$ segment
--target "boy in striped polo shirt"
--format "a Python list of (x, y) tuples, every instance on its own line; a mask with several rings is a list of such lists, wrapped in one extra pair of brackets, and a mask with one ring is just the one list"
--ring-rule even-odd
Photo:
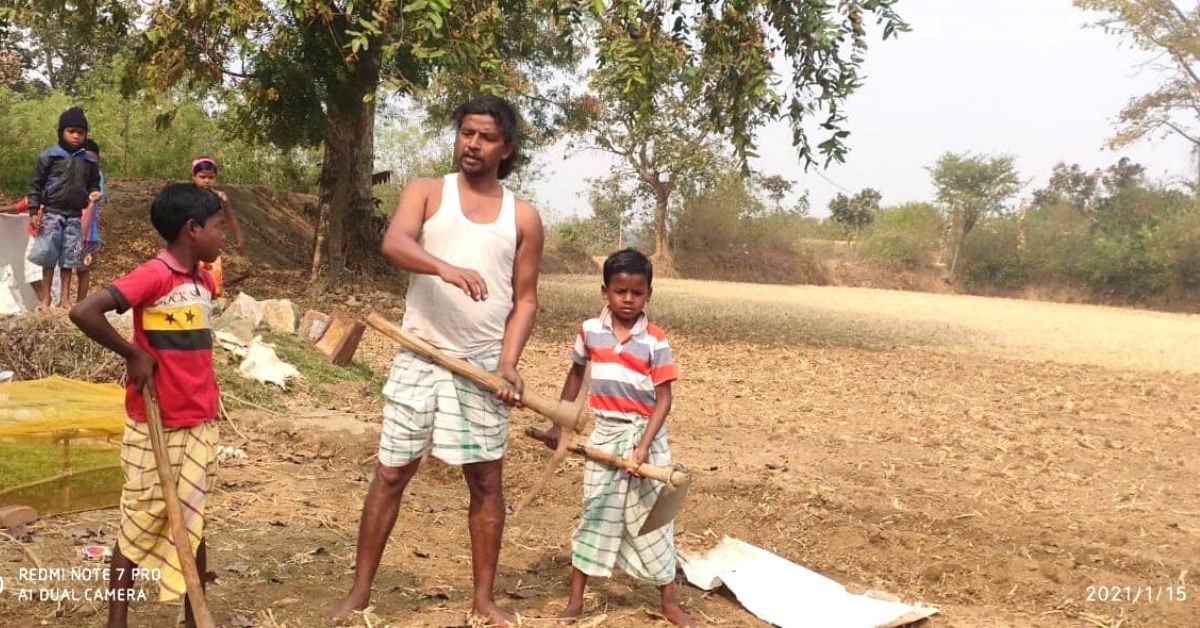
[[(678, 374), (664, 331), (650, 323), (643, 310), (651, 295), (652, 265), (644, 254), (627, 248), (608, 257), (604, 264), (602, 293), (608, 303), (597, 318), (585, 320), (571, 352), (572, 363), (560, 398), (573, 402), (581, 390), (587, 364), (591, 362), (589, 405), (596, 416), (596, 424), (587, 444), (636, 462), (670, 466), (671, 458), (667, 442), (665, 422), (671, 406), (671, 386)], [(676, 626), (697, 625), (679, 605), (675, 586), (676, 558), (672, 523), (642, 536), (637, 535), (663, 485), (590, 460), (585, 463), (583, 512), (572, 540), (573, 553), (569, 603), (561, 617), (568, 620), (582, 615), (584, 590), (589, 576), (611, 577), (614, 564), (636, 578), (652, 582), (660, 588), (663, 615)], [(561, 431), (557, 426), (539, 436), (554, 449)]]

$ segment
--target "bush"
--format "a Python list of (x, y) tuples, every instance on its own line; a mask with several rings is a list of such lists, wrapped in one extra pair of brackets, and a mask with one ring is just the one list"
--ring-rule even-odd
[(1026, 282), (1027, 274), (1018, 244), (1018, 220), (1011, 216), (986, 218), (968, 235), (962, 246), (956, 272), (959, 279), (969, 286), (987, 285), (1002, 288), (1018, 288)]
[(608, 253), (615, 249), (615, 242), (609, 242), (593, 218), (574, 218), (555, 225), (550, 231), (550, 239), (557, 242), (559, 252), (570, 258), (586, 259), (592, 256), (601, 255)]
[(0, 191), (14, 195), (26, 192), (35, 159), (40, 152), (54, 143), (58, 117), (62, 111), (73, 104), (79, 104), (85, 108), (89, 121), (89, 135), (101, 145), (103, 170), (109, 178), (152, 178), (182, 180), (190, 178), (190, 161), (201, 153), (213, 156), (221, 166), (221, 181), (233, 183), (257, 183), (294, 191), (310, 191), (314, 188), (319, 167), (316, 150), (281, 151), (267, 147), (256, 147), (230, 137), (221, 131), (221, 118), (210, 115), (197, 101), (184, 98), (159, 104), (124, 99), (115, 87), (100, 86), (76, 103), (60, 92), (20, 94), (0, 86), (0, 182)]
[(859, 252), (867, 259), (874, 263), (887, 268), (912, 270), (932, 263), (941, 244), (944, 223), (941, 213), (932, 205), (925, 203), (909, 203), (895, 208), (885, 208), (877, 213), (873, 225), (865, 231), (858, 245)]
[(1132, 233), (1114, 235), (1100, 234), (1093, 240), (1090, 253), (1084, 260), (1083, 266), (1088, 287), (1097, 294), (1108, 297), (1116, 297), (1132, 302), (1143, 302), (1166, 291), (1171, 283), (1174, 272), (1171, 260), (1163, 247), (1154, 246), (1157, 230), (1144, 226)]
[(1191, 211), (1173, 216), (1162, 224), (1155, 239), (1156, 255), (1171, 260), (1174, 275), (1173, 282), (1177, 285), (1186, 289), (1200, 289), (1200, 211)]
[(1032, 208), (1027, 214), (1023, 226), (1026, 240), (1024, 254), (1030, 278), (1038, 281), (1072, 285), (1083, 283), (1086, 274), (1082, 265), (1092, 249), (1092, 236), (1090, 232), (1090, 219), (1083, 211), (1067, 203), (1059, 203), (1053, 205)]

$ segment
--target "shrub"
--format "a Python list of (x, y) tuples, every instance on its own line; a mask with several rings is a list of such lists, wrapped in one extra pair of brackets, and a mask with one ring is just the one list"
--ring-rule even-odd
[(1022, 286), (1026, 282), (1027, 274), (1018, 245), (1018, 222), (1014, 216), (1002, 216), (985, 219), (969, 234), (963, 244), (957, 270), (958, 277), (969, 286), (989, 285), (1001, 288), (1014, 288)]
[(886, 208), (878, 212), (873, 225), (865, 232), (858, 245), (859, 252), (868, 260), (883, 267), (897, 269), (915, 269), (932, 263), (941, 244), (944, 222), (941, 213), (932, 205), (925, 203), (909, 203), (895, 208)]
[(1036, 207), (1028, 211), (1022, 227), (1025, 234), (1025, 246), (1024, 253), (1030, 277), (1039, 281), (1077, 285), (1084, 280), (1083, 264), (1092, 247), (1092, 236), (1090, 232), (1090, 219), (1083, 211), (1067, 203), (1059, 203), (1043, 207)]
[(1156, 230), (1146, 225), (1131, 233), (1113, 235), (1100, 234), (1093, 240), (1090, 253), (1084, 260), (1083, 266), (1088, 287), (1097, 294), (1109, 297), (1116, 297), (1132, 302), (1143, 302), (1162, 293), (1169, 287), (1174, 273), (1172, 262), (1164, 248), (1154, 246)]

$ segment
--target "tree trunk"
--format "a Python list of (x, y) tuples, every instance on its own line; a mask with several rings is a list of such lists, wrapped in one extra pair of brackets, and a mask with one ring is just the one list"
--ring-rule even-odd
[(960, 251), (966, 236), (967, 235), (965, 231), (960, 231), (955, 243), (951, 264), (949, 268), (949, 274), (952, 279), (955, 275), (956, 267)]
[[(327, 217), (325, 239), (328, 267), (323, 282), (314, 282), (313, 290), (319, 293), (338, 285), (344, 271), (348, 269), (361, 270), (379, 248), (383, 220), (376, 215), (371, 183), (374, 162), (373, 139), (375, 116), (374, 94), (378, 84), (379, 74), (377, 58), (364, 55), (359, 58), (353, 74), (339, 88), (337, 101), (328, 103), (324, 159), (320, 176), (322, 201), (328, 198), (328, 203), (319, 214)], [(318, 252), (314, 250), (314, 262), (318, 262)]]
[(675, 260), (668, 233), (668, 216), (670, 196), (673, 190), (673, 183), (657, 181), (652, 184), (655, 195), (654, 228), (655, 234), (655, 249), (651, 257), (655, 266), (655, 274), (668, 277), (676, 275)]

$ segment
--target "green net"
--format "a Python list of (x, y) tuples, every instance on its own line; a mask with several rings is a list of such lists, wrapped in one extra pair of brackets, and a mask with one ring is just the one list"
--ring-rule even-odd
[(21, 504), (31, 506), (44, 515), (58, 514), (114, 506), (119, 500), (122, 478), (119, 462), (119, 445), (125, 419), (123, 388), (114, 384), (96, 384), (59, 377), (0, 384), (0, 505)]

